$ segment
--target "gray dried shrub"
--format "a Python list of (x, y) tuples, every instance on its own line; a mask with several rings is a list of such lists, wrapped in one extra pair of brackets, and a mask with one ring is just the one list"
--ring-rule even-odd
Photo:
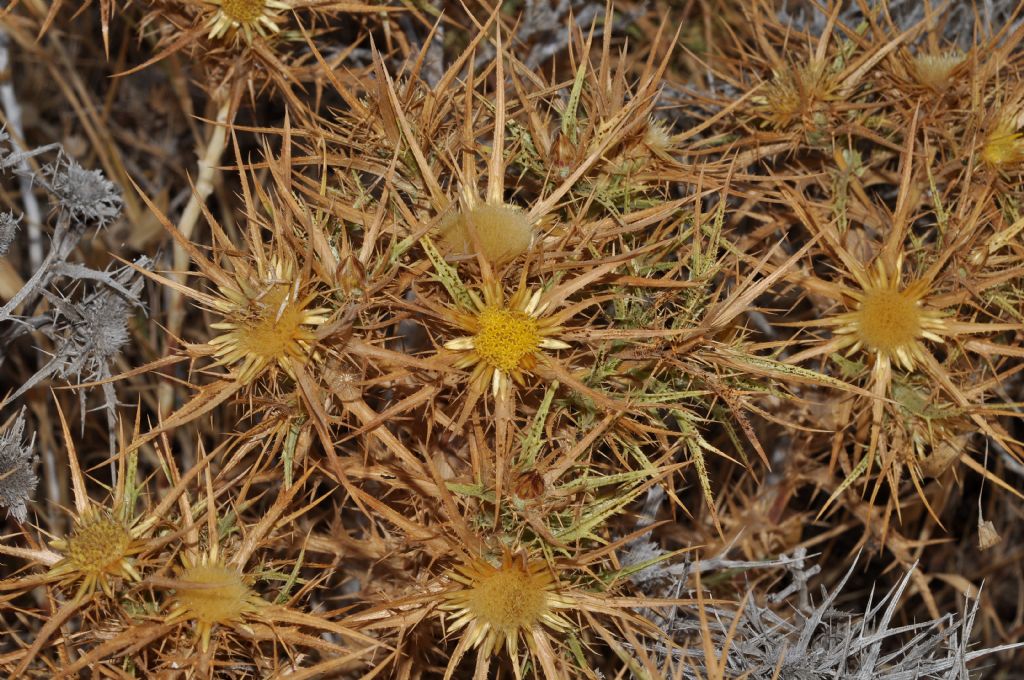
[[(102, 286), (77, 303), (51, 296), (56, 308), (53, 325), (49, 333), (58, 346), (55, 356), (54, 374), (64, 379), (73, 377), (93, 381), (110, 377), (109, 367), (130, 339), (128, 321), (141, 305), (139, 298), (144, 282), (134, 269), (124, 267), (109, 275), (106, 286)], [(148, 260), (143, 260), (139, 266), (148, 266)]]
[(38, 481), (33, 470), (34, 456), (32, 452), (33, 442), (25, 443), (23, 439), (25, 422), (23, 410), (13, 422), (0, 435), (0, 505), (6, 508), (9, 514), (22, 523), (27, 519), (27, 504), (34, 492)]
[[(907, 31), (919, 25), (923, 25), (938, 18), (942, 21), (943, 36), (946, 40), (963, 48), (969, 48), (978, 35), (991, 35), (1005, 27), (1005, 35), (1012, 35), (1024, 22), (1024, 17), (1021, 13), (1019, 0), (971, 0), (948, 3), (932, 2), (930, 7), (920, 0), (888, 0), (884, 5), (875, 2), (862, 4), (857, 2), (841, 3), (842, 8), (838, 16), (838, 21), (852, 29), (866, 21), (865, 7), (877, 13), (884, 8), (887, 19), (891, 19), (897, 32)], [(802, 0), (797, 2), (779, 3), (778, 17), (784, 23), (792, 23), (796, 28), (807, 31), (814, 35), (821, 35), (828, 24), (831, 7), (826, 8), (828, 4)], [(941, 5), (942, 11), (937, 11)]]
[[(685, 666), (678, 677), (693, 680), (707, 677), (703, 636), (709, 632), (716, 650), (725, 650), (725, 676), (758, 680), (963, 680), (985, 676), (979, 661), (989, 655), (1021, 647), (1024, 643), (985, 649), (970, 649), (970, 639), (981, 599), (976, 599), (963, 617), (948, 613), (938, 619), (893, 626), (916, 564), (900, 581), (877, 598), (873, 592), (863, 612), (837, 611), (834, 604), (856, 568), (857, 560), (832, 590), (822, 588), (818, 605), (807, 582), (820, 571), (818, 565), (807, 565), (807, 552), (801, 549), (792, 557), (781, 556), (778, 561), (752, 562), (728, 559), (723, 556), (692, 562), (686, 560), (673, 564), (658, 562), (630, 577), (649, 595), (675, 598), (696, 595), (690, 578), (696, 573), (783, 566), (790, 573), (792, 584), (772, 594), (749, 592), (744, 609), (721, 606), (706, 607), (709, 630), (705, 630), (694, 610), (679, 606), (668, 617), (653, 611), (647, 612), (680, 646), (670, 650), (659, 644), (648, 651), (663, 657), (670, 654)], [(624, 555), (623, 564), (646, 564), (664, 553), (654, 544), (638, 542)]]

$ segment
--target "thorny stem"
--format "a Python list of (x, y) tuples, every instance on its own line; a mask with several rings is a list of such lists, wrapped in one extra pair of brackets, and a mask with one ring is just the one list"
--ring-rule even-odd
[(69, 229), (70, 219), (67, 215), (62, 215), (55, 228), (52, 247), (32, 276), (25, 284), (0, 310), (0, 321), (5, 321), (10, 318), (13, 311), (25, 302), (31, 301), (40, 296), (42, 290), (47, 284), (54, 273), (52, 265), (64, 261), (75, 247), (80, 239), (82, 230), (76, 229)]

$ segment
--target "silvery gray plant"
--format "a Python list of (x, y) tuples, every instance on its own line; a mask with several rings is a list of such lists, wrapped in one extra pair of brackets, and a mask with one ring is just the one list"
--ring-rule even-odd
[[(695, 596), (694, 574), (715, 574), (727, 570), (783, 568), (790, 574), (790, 584), (774, 593), (747, 592), (743, 606), (708, 606), (705, 610), (716, 654), (725, 654), (724, 669), (728, 677), (742, 677), (751, 680), (959, 680), (984, 677), (984, 657), (1024, 646), (1020, 643), (985, 649), (970, 650), (970, 640), (981, 598), (975, 598), (968, 611), (905, 625), (892, 625), (916, 564), (891, 588), (879, 595), (873, 591), (863, 611), (844, 612), (834, 607), (837, 599), (856, 568), (858, 559), (832, 589), (821, 588), (817, 603), (807, 583), (820, 572), (820, 566), (810, 564), (805, 550), (773, 560), (759, 561), (731, 560), (724, 555), (700, 561), (656, 562), (664, 553), (655, 543), (636, 541), (621, 556), (622, 566), (649, 565), (629, 577), (646, 593), (655, 597), (682, 598)], [(663, 644), (649, 650), (668, 662), (667, 655), (673, 655), (673, 667), (683, 666), (679, 677), (693, 679), (708, 677), (704, 663), (705, 650), (701, 643), (706, 631), (692, 610), (681, 606), (668, 613), (652, 611), (644, 612), (680, 645), (670, 651)]]
[[(106, 228), (120, 217), (122, 205), (121, 191), (98, 170), (86, 169), (54, 143), (24, 152), (16, 149), (6, 134), (0, 131), (0, 173), (13, 175), (45, 190), (51, 204), (49, 250), (21, 288), (0, 309), (0, 366), (5, 360), (10, 345), (27, 334), (50, 339), (53, 348), (38, 370), (0, 403), (0, 409), (12, 405), (29, 390), (47, 380), (56, 379), (66, 383), (99, 382), (112, 378), (112, 365), (130, 338), (129, 320), (144, 307), (141, 301), (143, 281), (137, 270), (152, 266), (148, 258), (142, 258), (132, 265), (108, 271), (96, 270), (69, 259), (88, 230)], [(0, 441), (4, 448), (0, 455), (0, 477), (8, 470), (9, 474), (0, 481), (0, 501), (18, 520), (25, 520), (25, 501), (35, 489), (35, 477), (31, 475), (28, 448), (18, 448), (26, 422), (21, 414)], [(11, 212), (0, 213), (0, 256), (9, 256), (17, 243), (21, 216)], [(112, 453), (115, 448), (116, 393), (109, 381), (101, 384)], [(50, 154), (54, 159), (37, 172), (24, 160)], [(79, 390), (83, 429), (86, 410), (86, 390)]]

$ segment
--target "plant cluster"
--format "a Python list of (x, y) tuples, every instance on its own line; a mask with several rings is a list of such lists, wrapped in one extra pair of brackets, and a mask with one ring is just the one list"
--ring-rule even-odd
[[(1024, 576), (1015, 553), (1024, 498), (1024, 207), (1023, 15), (1009, 3), (981, 2), (973, 13), (890, 2), (507, 3), (154, 0), (69, 7), (57, 0), (11, 7), (0, 18), (0, 66), (15, 61), (18, 78), (0, 91), (9, 131), (0, 137), (0, 505), (8, 514), (0, 547), (0, 670), (28, 677), (765, 678), (965, 678), (1013, 671), (1020, 648)], [(56, 82), (33, 97), (25, 83)]]

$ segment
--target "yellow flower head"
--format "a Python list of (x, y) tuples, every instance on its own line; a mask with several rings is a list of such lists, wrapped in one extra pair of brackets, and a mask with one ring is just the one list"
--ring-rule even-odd
[(981, 160), (986, 164), (996, 169), (1005, 169), (1011, 166), (1024, 163), (1024, 134), (1018, 131), (1018, 127), (1013, 117), (1005, 114), (998, 118), (983, 140), (980, 154)]
[(124, 578), (139, 581), (140, 577), (132, 565), (130, 557), (141, 550), (141, 545), (130, 527), (105, 509), (90, 505), (75, 521), (72, 531), (66, 538), (53, 541), (50, 546), (63, 553), (63, 558), (52, 566), (50, 574), (68, 583), (82, 580), (76, 596), (89, 595), (99, 585), (107, 596), (113, 597), (111, 579)]
[(481, 559), (457, 566), (450, 574), (450, 578), (464, 587), (447, 595), (447, 603), (441, 607), (451, 613), (452, 621), (449, 630), (454, 632), (465, 628), (470, 647), (475, 648), (484, 643), (484, 654), (496, 654), (503, 645), (514, 660), (517, 656), (519, 640), (523, 638), (532, 647), (533, 631), (544, 625), (559, 631), (566, 630), (571, 624), (558, 611), (572, 606), (571, 599), (559, 593), (558, 582), (544, 561), (527, 561), (525, 556), (514, 557), (507, 554), (499, 568)]
[(946, 328), (942, 312), (925, 308), (921, 303), (927, 292), (927, 281), (917, 280), (905, 286), (900, 286), (901, 263), (897, 263), (896, 272), (890, 275), (880, 262), (872, 271), (865, 272), (861, 279), (861, 291), (850, 291), (856, 302), (855, 309), (835, 318), (837, 335), (846, 336), (845, 343), (850, 346), (850, 353), (863, 348), (893, 363), (897, 363), (907, 370), (913, 370), (916, 362), (922, 360), (926, 351), (921, 341), (925, 339), (942, 342), (940, 335)]
[(476, 313), (457, 312), (454, 317), (457, 324), (471, 334), (446, 342), (445, 348), (466, 354), (455, 365), (460, 368), (475, 366), (472, 380), (490, 381), (495, 395), (503, 389), (508, 376), (522, 385), (524, 373), (533, 369), (542, 350), (566, 349), (570, 345), (551, 336), (560, 330), (550, 317), (543, 316), (549, 304), (541, 302), (542, 290), (537, 290), (531, 295), (527, 289), (521, 287), (506, 304), (498, 284), (484, 286), (484, 300), (472, 293)]

